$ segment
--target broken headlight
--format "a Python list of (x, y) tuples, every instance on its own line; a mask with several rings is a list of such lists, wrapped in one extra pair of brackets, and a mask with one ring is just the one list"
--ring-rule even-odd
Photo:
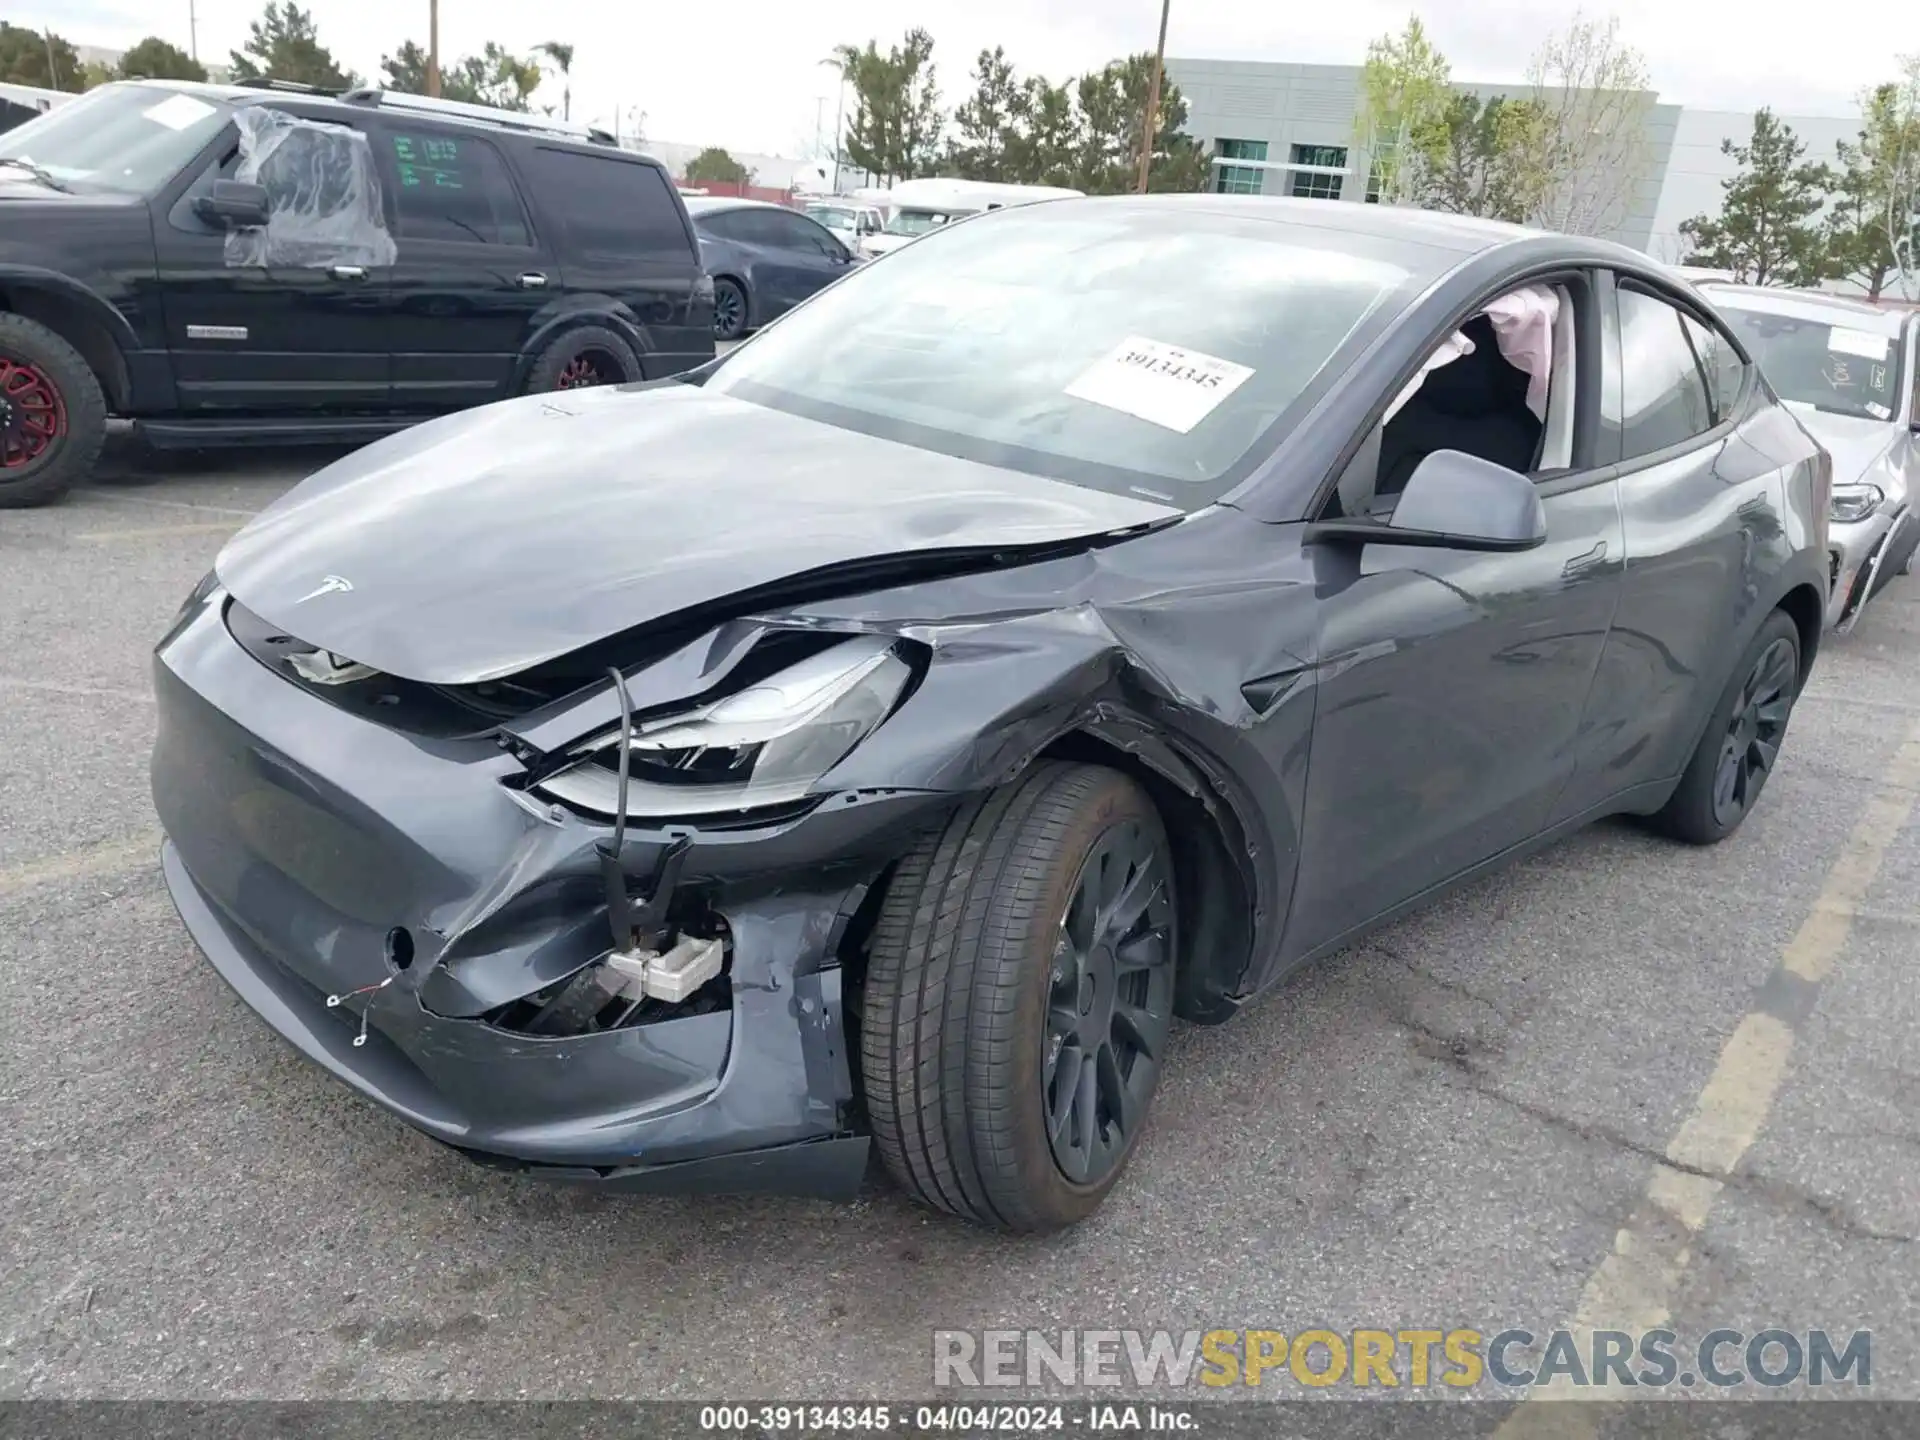
[[(891, 713), (913, 671), (889, 637), (865, 636), (848, 639), (734, 693), (692, 711), (633, 724), (627, 814), (634, 817), (716, 814), (787, 803), (801, 798)], [(616, 728), (580, 746), (581, 761), (549, 777), (537, 787), (552, 798), (594, 813), (613, 815), (617, 806), (620, 731)]]
[(1868, 483), (1834, 485), (1832, 490), (1830, 508), (1831, 520), (1842, 523), (1851, 523), (1866, 519), (1876, 511), (1884, 500), (1884, 493), (1878, 486)]

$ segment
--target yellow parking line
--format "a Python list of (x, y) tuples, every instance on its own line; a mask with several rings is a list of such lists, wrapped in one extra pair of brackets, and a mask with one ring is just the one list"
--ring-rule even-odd
[(242, 522), (232, 520), (208, 521), (139, 528), (82, 533), (75, 536), (76, 540), (102, 543), (208, 533), (230, 534), (238, 530)]
[[(1915, 725), (1883, 773), (1878, 793), (1870, 800), (1829, 872), (1812, 909), (1784, 950), (1762, 994), (1762, 1004), (1745, 1015), (1725, 1042), (1709, 1080), (1664, 1152), (1668, 1163), (1654, 1169), (1643, 1202), (1615, 1236), (1614, 1246), (1584, 1287), (1570, 1330), (1586, 1354), (1595, 1329), (1642, 1331), (1668, 1325), (1673, 1294), (1691, 1258), (1691, 1248), (1723, 1187), (1761, 1131), (1784, 1079), (1794, 1043), (1794, 1020), (1765, 1009), (1766, 998), (1788, 987), (1802, 987), (1793, 1007), (1803, 1015), (1816, 986), (1831, 973), (1889, 850), (1913, 814), (1920, 785), (1920, 725)], [(1518, 1405), (1494, 1434), (1505, 1440), (1538, 1435), (1574, 1440), (1596, 1433), (1585, 1407), (1551, 1403)], [(1528, 1391), (1529, 1399), (1599, 1399), (1616, 1392), (1600, 1389), (1563, 1390), (1553, 1385)]]
[(39, 885), (112, 874), (154, 862), (159, 854), (160, 836), (157, 831), (150, 831), (136, 837), (69, 852), (0, 871), (0, 897), (5, 897)]

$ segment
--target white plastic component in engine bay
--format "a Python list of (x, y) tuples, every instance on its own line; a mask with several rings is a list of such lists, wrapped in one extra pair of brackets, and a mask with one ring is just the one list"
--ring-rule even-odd
[(666, 951), (638, 950), (614, 952), (606, 961), (607, 967), (627, 979), (622, 992), (634, 998), (650, 998), (676, 1004), (686, 1001), (701, 987), (720, 973), (724, 956), (724, 941), (682, 936)]

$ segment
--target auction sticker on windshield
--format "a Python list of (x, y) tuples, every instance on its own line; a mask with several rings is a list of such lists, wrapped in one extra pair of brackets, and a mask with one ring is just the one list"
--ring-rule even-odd
[(214, 107), (188, 94), (177, 93), (142, 112), (146, 118), (177, 131), (187, 129), (216, 112)]
[(1830, 332), (1828, 347), (1831, 353), (1852, 355), (1872, 360), (1885, 360), (1890, 346), (1890, 338), (1877, 334), (1836, 326)]
[(1226, 360), (1142, 337), (1129, 336), (1066, 387), (1066, 395), (1113, 409), (1180, 433), (1188, 433), (1254, 373), (1253, 369)]

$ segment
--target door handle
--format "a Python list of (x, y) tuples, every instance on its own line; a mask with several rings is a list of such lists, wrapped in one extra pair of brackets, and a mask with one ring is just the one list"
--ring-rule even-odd
[(328, 272), (332, 278), (340, 280), (362, 280), (366, 278), (366, 268), (357, 265), (343, 264), (336, 264), (329, 267)]
[(536, 272), (528, 272), (518, 276), (515, 283), (519, 288), (531, 290), (544, 288), (548, 282), (547, 278), (544, 274)]
[(1608, 551), (1608, 543), (1603, 540), (1598, 542), (1588, 551), (1567, 561), (1563, 567), (1563, 577), (1572, 577), (1600, 567), (1604, 564)]

